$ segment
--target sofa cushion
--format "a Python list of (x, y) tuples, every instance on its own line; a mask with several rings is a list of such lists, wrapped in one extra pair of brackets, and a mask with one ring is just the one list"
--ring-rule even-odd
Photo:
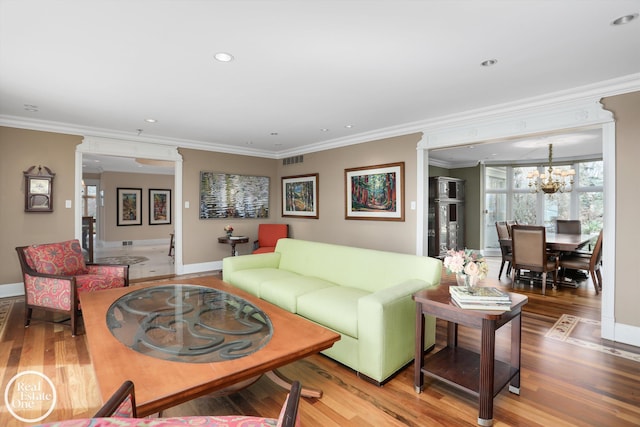
[(276, 245), (276, 252), (281, 254), (279, 268), (307, 276), (317, 277), (336, 284), (360, 289), (371, 292), (382, 290), (391, 284), (413, 279), (421, 279), (431, 284), (438, 283), (440, 272), (440, 261), (428, 257), (360, 248), (286, 238), (280, 239)]
[(336, 331), (357, 338), (358, 336), (358, 299), (371, 293), (360, 289), (341, 286), (334, 286), (307, 293), (299, 297), (297, 303), (297, 313), (302, 316)]
[(64, 242), (29, 246), (26, 250), (28, 257), (33, 264), (34, 269), (40, 273), (59, 275), (73, 275), (86, 273), (87, 271), (81, 247), (78, 240), (70, 240)]
[(256, 296), (261, 297), (260, 292), (260, 286), (262, 282), (273, 280), (280, 280), (292, 278), (298, 278), (302, 276), (292, 272), (275, 268), (252, 268), (235, 272), (233, 273), (233, 285)]
[(334, 286), (336, 285), (318, 278), (301, 276), (296, 275), (296, 277), (282, 278), (265, 281), (259, 285), (259, 294), (261, 298), (293, 313), (297, 313), (297, 300), (299, 296), (325, 288)]

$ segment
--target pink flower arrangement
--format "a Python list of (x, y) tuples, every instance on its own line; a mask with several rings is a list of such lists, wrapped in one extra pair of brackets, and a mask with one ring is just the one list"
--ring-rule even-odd
[(232, 233), (234, 230), (234, 228), (230, 225), (226, 225), (225, 224), (224, 231), (228, 233)]
[(481, 279), (485, 278), (488, 272), (488, 266), (482, 255), (468, 249), (458, 251), (452, 250), (447, 251), (447, 255), (444, 260), (444, 265), (448, 273), (462, 274)]

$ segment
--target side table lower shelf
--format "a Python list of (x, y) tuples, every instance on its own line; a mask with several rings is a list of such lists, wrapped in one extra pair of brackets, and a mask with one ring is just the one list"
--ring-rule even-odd
[[(460, 347), (445, 347), (430, 357), (424, 359), (424, 367), (420, 370), (426, 375), (438, 379), (458, 388), (463, 390), (468, 391), (477, 396), (479, 395), (480, 387), (480, 354)], [(507, 384), (519, 373), (519, 369), (513, 367), (509, 364), (495, 359), (494, 364), (494, 373), (493, 396), (495, 397), (503, 388)], [(519, 389), (509, 388), (512, 393), (519, 394)]]

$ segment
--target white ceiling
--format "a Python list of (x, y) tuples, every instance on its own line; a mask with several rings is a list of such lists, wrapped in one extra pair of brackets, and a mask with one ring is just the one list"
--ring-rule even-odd
[[(252, 1), (132, 0), (126, 1), (0, 0), (0, 124), (177, 144), (186, 147), (227, 150), (275, 158), (322, 149), (371, 136), (385, 129), (399, 129), (417, 123), (588, 87), (610, 81), (615, 82), (640, 76), (640, 18), (621, 26), (610, 25), (617, 17), (640, 12), (639, 0), (475, 1), (370, 1), (346, 0)], [(484, 154), (478, 145), (470, 157), (440, 161), (477, 161), (505, 150), (490, 148)], [(229, 52), (236, 58), (227, 64), (213, 60), (215, 52)], [(482, 68), (481, 61), (497, 58), (497, 65)], [(543, 147), (541, 158), (546, 158), (546, 141), (537, 141)], [(461, 156), (461, 150), (446, 155)]]

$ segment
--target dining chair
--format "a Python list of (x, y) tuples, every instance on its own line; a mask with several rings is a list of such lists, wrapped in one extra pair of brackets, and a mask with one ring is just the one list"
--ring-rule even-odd
[(556, 232), (563, 234), (581, 234), (581, 222), (578, 220), (566, 220), (556, 219)]
[(519, 279), (521, 270), (526, 270), (541, 273), (542, 279), (542, 294), (545, 295), (547, 273), (552, 271), (553, 277), (553, 288), (557, 288), (557, 280), (559, 263), (557, 254), (550, 254), (546, 248), (546, 228), (543, 226), (519, 225), (513, 225), (512, 230), (512, 286), (515, 286), (516, 278)]
[(506, 221), (497, 221), (495, 223), (500, 246), (502, 258), (498, 278), (500, 278), (502, 274), (505, 264), (507, 264), (507, 270), (506, 272), (507, 276), (510, 274), (512, 266), (512, 255), (511, 246), (509, 243), (510, 235)]
[(518, 221), (516, 220), (507, 220), (506, 222), (508, 234), (509, 234), (509, 239), (511, 236), (511, 229), (513, 226), (518, 224)]
[(588, 271), (591, 277), (596, 293), (599, 294), (602, 289), (602, 277), (600, 269), (601, 265), (602, 245), (603, 231), (601, 230), (599, 234), (595, 245), (590, 257), (586, 257), (582, 255), (564, 255), (560, 257), (559, 264), (563, 272), (565, 269), (576, 270), (581, 270)]

